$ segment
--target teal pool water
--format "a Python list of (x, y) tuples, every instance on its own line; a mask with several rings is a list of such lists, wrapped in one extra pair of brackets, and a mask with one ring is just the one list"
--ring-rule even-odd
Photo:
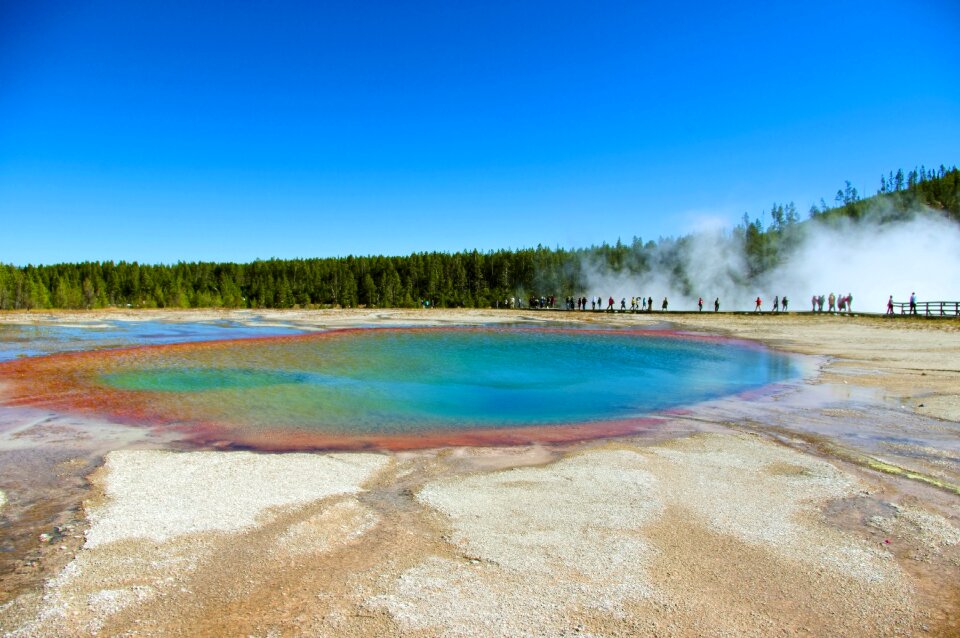
[(636, 418), (659, 411), (748, 390), (800, 375), (791, 357), (762, 348), (720, 340), (614, 331), (504, 329), (376, 329), (335, 332), (316, 336), (231, 342), (214, 347), (147, 349), (120, 356), (100, 369), (94, 384), (106, 392), (102, 400), (179, 422), (215, 423), (233, 428), (314, 431), (339, 436), (382, 434), (392, 435), (451, 429), (545, 426)]

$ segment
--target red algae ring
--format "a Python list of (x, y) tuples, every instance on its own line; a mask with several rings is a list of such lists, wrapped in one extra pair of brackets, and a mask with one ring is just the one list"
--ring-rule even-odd
[(28, 358), (0, 364), (0, 376), (9, 386), (7, 403), (92, 415), (123, 423), (175, 429), (187, 440), (199, 444), (272, 450), (389, 448), (402, 449), (471, 444), (481, 445), (568, 441), (630, 433), (651, 426), (657, 413), (713, 398), (754, 389), (798, 375), (792, 358), (754, 345), (718, 338), (659, 331), (490, 328), (381, 328), (340, 330), (314, 334), (139, 347)]

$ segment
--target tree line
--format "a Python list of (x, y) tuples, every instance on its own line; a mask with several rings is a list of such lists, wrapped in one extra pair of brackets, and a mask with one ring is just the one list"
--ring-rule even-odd
[[(685, 288), (684, 255), (692, 236), (644, 242), (640, 239), (573, 250), (542, 247), (513, 250), (415, 253), (407, 256), (352, 256), (332, 258), (259, 260), (249, 263), (181, 262), (170, 266), (108, 261), (34, 266), (0, 265), (0, 309), (85, 309), (110, 307), (173, 308), (415, 307), (426, 302), (438, 307), (491, 307), (511, 297), (524, 298), (529, 295), (580, 296), (587, 285), (588, 267), (640, 277), (654, 269), (666, 272), (680, 289)], [(807, 220), (801, 220), (795, 204), (775, 204), (753, 221), (747, 214), (733, 232), (741, 237), (747, 270), (731, 274), (746, 283), (779, 264), (781, 256), (811, 224), (833, 224), (841, 220), (890, 222), (913, 214), (920, 204), (930, 207), (960, 223), (960, 169), (941, 166), (938, 170), (915, 169), (905, 174), (902, 170), (883, 176), (877, 194), (863, 199), (849, 181), (837, 193), (832, 206), (822, 201), (810, 208)]]

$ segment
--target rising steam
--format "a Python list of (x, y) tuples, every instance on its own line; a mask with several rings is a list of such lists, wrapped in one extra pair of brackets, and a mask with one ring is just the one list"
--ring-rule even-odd
[(741, 232), (705, 228), (681, 240), (663, 240), (655, 247), (643, 249), (648, 268), (643, 275), (614, 270), (587, 257), (582, 265), (587, 296), (615, 297), (618, 307), (621, 298), (654, 297), (654, 307), (659, 309), (663, 298), (668, 296), (671, 310), (695, 310), (698, 297), (704, 298), (704, 311), (713, 309), (713, 300), (719, 296), (722, 310), (753, 310), (757, 296), (763, 299), (763, 311), (770, 311), (774, 296), (789, 297), (791, 310), (809, 310), (812, 295), (853, 294), (853, 311), (884, 312), (889, 294), (897, 301), (906, 301), (914, 290), (921, 301), (960, 301), (960, 226), (934, 210), (923, 209), (902, 220), (882, 222), (879, 210), (858, 221), (842, 220), (828, 224), (815, 220), (802, 224), (782, 252), (780, 264), (751, 280)]

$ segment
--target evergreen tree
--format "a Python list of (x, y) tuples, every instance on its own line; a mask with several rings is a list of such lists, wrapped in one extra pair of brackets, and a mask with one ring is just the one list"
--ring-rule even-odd
[(369, 272), (364, 274), (361, 289), (361, 297), (360, 302), (367, 307), (375, 307), (379, 305), (379, 303), (377, 288), (371, 275)]

